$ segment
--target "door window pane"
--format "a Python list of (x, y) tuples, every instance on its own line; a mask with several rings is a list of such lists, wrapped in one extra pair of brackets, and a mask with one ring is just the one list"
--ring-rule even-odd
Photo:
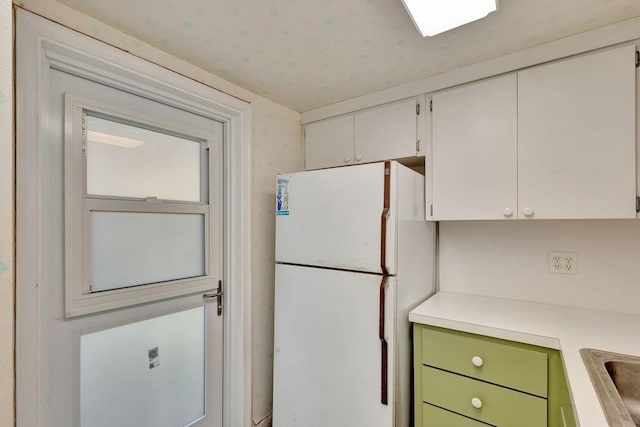
[(95, 211), (90, 213), (90, 269), (89, 280), (91, 292), (96, 292), (132, 286), (200, 276), (205, 275), (205, 216), (200, 214), (131, 213), (127, 212), (103, 212)]
[(151, 196), (167, 200), (201, 202), (201, 142), (171, 135), (98, 117), (86, 115), (87, 164), (87, 194), (94, 195), (145, 198)]
[(205, 315), (203, 306), (193, 309), (85, 335), (80, 339), (80, 381), (81, 427), (143, 426), (166, 427), (185, 427), (205, 415)]

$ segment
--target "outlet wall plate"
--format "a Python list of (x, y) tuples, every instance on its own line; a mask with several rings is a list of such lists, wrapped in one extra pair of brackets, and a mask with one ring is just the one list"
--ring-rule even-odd
[(578, 267), (577, 264), (577, 254), (569, 252), (549, 252), (548, 260), (549, 270), (550, 273), (559, 274), (569, 274), (576, 275)]

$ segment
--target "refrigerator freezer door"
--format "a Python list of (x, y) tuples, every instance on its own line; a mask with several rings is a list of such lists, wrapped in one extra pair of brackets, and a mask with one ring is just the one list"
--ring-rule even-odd
[(381, 403), (381, 342), (379, 336), (380, 288), (383, 276), (377, 275), (277, 264), (276, 269), (273, 425), (279, 427), (390, 427), (394, 425), (395, 379), (395, 278), (388, 276), (385, 303), (384, 335), (388, 344), (388, 406)]
[[(348, 270), (381, 273), (381, 229), (384, 195), (385, 163), (374, 163), (362, 165), (289, 174), (278, 176), (278, 204), (276, 220), (276, 262), (318, 266)], [(395, 225), (392, 211), (387, 237), (386, 254), (388, 274), (395, 274)]]

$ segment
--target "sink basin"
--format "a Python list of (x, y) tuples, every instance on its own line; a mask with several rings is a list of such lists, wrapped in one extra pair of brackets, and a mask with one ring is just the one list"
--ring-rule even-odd
[(605, 362), (605, 367), (615, 386), (623, 402), (636, 426), (640, 426), (640, 357), (638, 361), (632, 362), (620, 361), (618, 360)]
[(640, 427), (640, 356), (634, 356), (594, 349), (581, 349), (580, 352), (610, 426), (621, 427)]

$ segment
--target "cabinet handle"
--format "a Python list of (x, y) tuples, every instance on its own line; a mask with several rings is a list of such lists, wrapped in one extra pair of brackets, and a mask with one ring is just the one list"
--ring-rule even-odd
[(503, 211), (504, 216), (507, 217), (511, 217), (513, 214), (513, 210), (510, 208), (505, 208)]
[(474, 356), (472, 359), (472, 364), (477, 367), (482, 367), (483, 365), (483, 360), (482, 358), (478, 356)]
[(482, 401), (478, 398), (477, 397), (473, 397), (471, 401), (472, 406), (477, 409), (480, 409), (483, 405)]
[(344, 158), (344, 162), (347, 163), (351, 161), (351, 157), (349, 156), (345, 156)]
[(357, 154), (355, 157), (356, 162), (357, 161), (361, 161), (363, 157), (361, 154)]
[(527, 217), (531, 217), (534, 213), (533, 208), (529, 207), (525, 207), (523, 210), (523, 214)]

